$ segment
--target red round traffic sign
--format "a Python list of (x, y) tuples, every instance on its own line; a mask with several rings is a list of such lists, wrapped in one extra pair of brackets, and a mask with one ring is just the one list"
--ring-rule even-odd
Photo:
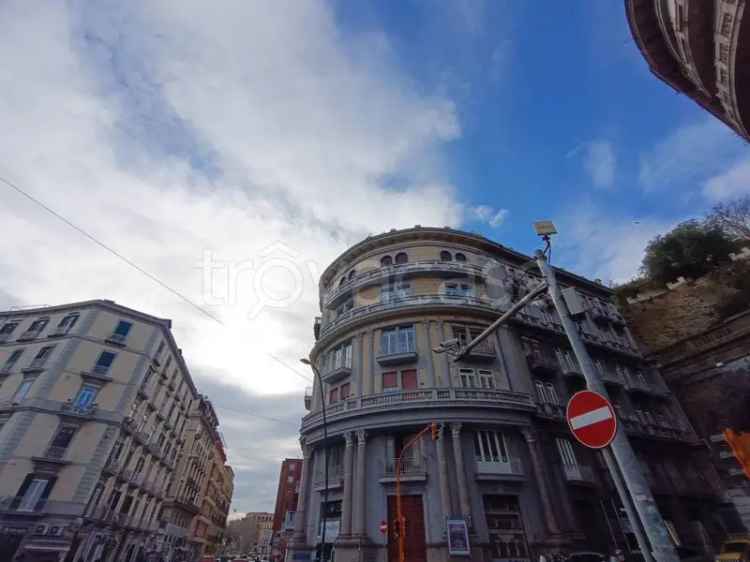
[(578, 441), (589, 448), (600, 449), (610, 444), (614, 438), (617, 430), (617, 422), (614, 410), (610, 403), (604, 396), (592, 391), (584, 390), (573, 395), (567, 404), (566, 418), (572, 433)]

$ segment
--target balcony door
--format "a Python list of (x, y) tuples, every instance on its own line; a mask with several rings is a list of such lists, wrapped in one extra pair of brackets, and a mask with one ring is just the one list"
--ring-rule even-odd
[(402, 384), (402, 390), (416, 390), (418, 386), (417, 375), (417, 370), (405, 370), (401, 372)]
[[(401, 497), (402, 514), (405, 519), (405, 559), (409, 562), (426, 562), (426, 543), (422, 497), (418, 495), (407, 495)], [(396, 496), (388, 496), (388, 562), (399, 562), (399, 546), (397, 521)]]

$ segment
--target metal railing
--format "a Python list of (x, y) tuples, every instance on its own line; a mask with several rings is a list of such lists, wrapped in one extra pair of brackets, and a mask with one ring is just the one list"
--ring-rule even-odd
[(594, 471), (592, 467), (587, 465), (577, 465), (564, 464), (562, 465), (565, 478), (568, 482), (579, 482), (594, 483), (595, 481)]
[(41, 358), (34, 358), (29, 364), (26, 368), (27, 370), (34, 369), (43, 369), (47, 361), (47, 357), (43, 357)]
[(55, 446), (49, 446), (44, 454), (44, 458), (59, 460), (62, 460), (67, 450), (67, 447)]
[(507, 475), (512, 475), (519, 476), (524, 474), (523, 465), (521, 459), (508, 457), (506, 460), (499, 459), (496, 461), (486, 461), (479, 458), (476, 459), (476, 465), (477, 473), (482, 474)]
[(560, 404), (555, 404), (547, 402), (539, 402), (537, 405), (537, 414), (538, 416), (554, 420), (563, 420), (565, 417), (565, 406)]
[(61, 411), (78, 415), (85, 416), (91, 416), (95, 415), (98, 409), (98, 405), (96, 403), (84, 404), (77, 404), (73, 402), (66, 402), (61, 405)]
[[(415, 476), (422, 476), (426, 474), (426, 465), (423, 458), (417, 455), (415, 456), (402, 458), (400, 465), (400, 474), (402, 477)], [(384, 474), (388, 477), (395, 476), (396, 470), (397, 459), (388, 459), (385, 468)]]
[[(503, 390), (456, 388), (431, 388), (391, 392), (360, 397), (351, 397), (326, 407), (326, 415), (329, 420), (338, 416), (351, 412), (376, 409), (385, 409), (402, 404), (416, 405), (439, 404), (454, 404), (458, 401), (465, 401), (532, 410), (536, 407), (528, 394)], [(316, 423), (322, 419), (322, 413), (318, 411), (307, 415), (303, 419), (303, 427)]]
[(25, 340), (35, 339), (40, 335), (44, 328), (44, 326), (41, 328), (33, 330), (29, 329), (23, 332), (17, 339), (18, 341)]
[(106, 338), (107, 343), (108, 342), (117, 344), (122, 345), (125, 343), (127, 336), (114, 332), (113, 332), (110, 336)]

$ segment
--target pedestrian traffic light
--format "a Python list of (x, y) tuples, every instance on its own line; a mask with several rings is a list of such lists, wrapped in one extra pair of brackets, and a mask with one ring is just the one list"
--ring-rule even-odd
[(737, 433), (733, 430), (728, 428), (723, 431), (726, 441), (731, 449), (734, 456), (744, 471), (746, 476), (750, 479), (750, 433)]
[(431, 432), (433, 441), (437, 441), (439, 438), (439, 428), (437, 423), (432, 421), (431, 426)]

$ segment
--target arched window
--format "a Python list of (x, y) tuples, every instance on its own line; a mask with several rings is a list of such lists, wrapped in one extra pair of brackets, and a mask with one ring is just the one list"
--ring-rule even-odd
[(382, 257), (380, 262), (383, 267), (391, 266), (392, 264), (392, 260), (391, 256), (386, 256)]
[(461, 262), (466, 262), (467, 260), (465, 254), (459, 252), (455, 254), (455, 260)]
[(406, 253), (402, 252), (401, 252), (397, 254), (395, 258), (395, 262), (397, 265), (404, 264), (408, 262), (408, 257)]
[(355, 275), (355, 270), (351, 270), (348, 275), (348, 278), (350, 281), (354, 279)]
[(452, 257), (450, 252), (444, 250), (440, 252), (440, 261), (452, 261)]
[(346, 276), (342, 276), (341, 280), (340, 278), (339, 286), (343, 286), (346, 281)]

